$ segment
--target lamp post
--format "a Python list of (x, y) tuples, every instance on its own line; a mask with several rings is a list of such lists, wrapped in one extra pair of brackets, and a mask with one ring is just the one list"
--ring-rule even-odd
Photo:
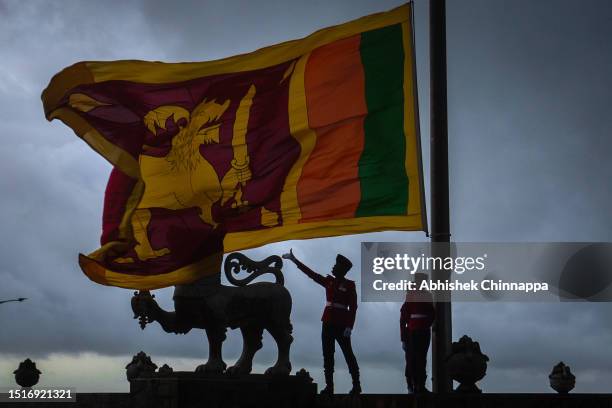
[(0, 304), (11, 302), (22, 302), (28, 298), (17, 298), (15, 299), (2, 300), (1, 299)]

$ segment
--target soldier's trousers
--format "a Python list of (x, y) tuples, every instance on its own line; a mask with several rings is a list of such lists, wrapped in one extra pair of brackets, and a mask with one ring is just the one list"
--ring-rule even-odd
[(334, 370), (334, 364), (335, 342), (338, 343), (343, 353), (348, 366), (349, 371), (354, 380), (359, 378), (359, 368), (356, 358), (352, 349), (350, 336), (346, 338), (343, 334), (345, 330), (345, 327), (329, 323), (323, 323), (322, 328), (322, 343), (324, 362), (324, 369), (326, 376), (332, 374)]
[(409, 386), (413, 389), (418, 389), (424, 387), (426, 379), (426, 372), (427, 356), (431, 338), (431, 329), (416, 330), (411, 330), (408, 335), (408, 339), (406, 343), (405, 356), (406, 363), (405, 374)]

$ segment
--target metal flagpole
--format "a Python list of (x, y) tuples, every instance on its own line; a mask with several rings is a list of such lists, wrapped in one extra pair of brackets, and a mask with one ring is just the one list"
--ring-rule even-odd
[[(445, 258), (450, 255), (449, 194), (448, 150), (446, 46), (446, 23), (445, 0), (430, 0), (429, 4), (430, 58), (430, 148), (431, 230), (432, 256)], [(433, 391), (437, 393), (452, 392), (452, 380), (449, 375), (445, 360), (450, 353), (452, 334), (452, 322), (450, 296), (449, 292), (435, 291), (434, 297), (436, 316), (433, 328), (432, 349), (432, 373)], [(449, 279), (451, 273), (444, 270), (433, 270), (433, 281), (444, 281)]]

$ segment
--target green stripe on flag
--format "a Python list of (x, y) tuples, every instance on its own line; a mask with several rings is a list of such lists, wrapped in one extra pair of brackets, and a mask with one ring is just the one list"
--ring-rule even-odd
[(404, 71), (404, 54), (401, 25), (397, 24), (368, 32), (362, 33), (360, 49), (365, 78), (366, 103), (368, 112), (364, 122), (365, 139), (364, 150), (359, 161), (359, 175), (361, 186), (361, 200), (355, 216), (405, 215), (407, 211), (408, 189), (408, 180), (405, 168), (405, 155), (406, 145), (403, 127), (404, 95), (403, 89)]

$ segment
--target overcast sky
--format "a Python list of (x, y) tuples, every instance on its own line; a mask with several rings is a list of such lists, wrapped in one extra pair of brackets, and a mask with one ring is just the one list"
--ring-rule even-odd
[[(23, 296), (29, 301), (0, 305), (0, 387), (13, 385), (12, 372), (26, 356), (35, 359), (43, 373), (40, 385), (71, 385), (82, 391), (127, 391), (124, 367), (135, 353), (144, 349), (158, 365), (167, 363), (177, 369), (191, 370), (207, 357), (205, 334), (194, 331), (185, 336), (166, 335), (157, 324), (141, 330), (130, 314), (130, 291), (97, 285), (88, 280), (77, 267), (77, 254), (98, 248), (103, 194), (110, 166), (60, 122), (47, 123), (43, 113), (39, 95), (55, 72), (80, 60), (136, 59), (170, 61), (199, 61), (225, 57), (307, 35), (318, 29), (400, 5), (402, 1), (141, 1), (125, 2), (0, 0), (0, 260), (0, 299)], [(612, 241), (611, 190), (612, 116), (612, 3), (606, 0), (521, 0), (449, 0), (447, 6), (451, 229), (455, 241)], [(576, 392), (609, 392), (612, 381), (612, 304), (471, 304), (453, 304), (454, 339), (469, 333), (491, 359), (482, 388), (490, 392), (547, 392), (551, 367), (562, 359), (577, 375)], [(398, 330), (399, 304), (360, 304), (353, 338), (365, 392), (404, 392), (403, 359)], [(291, 266), (285, 267), (286, 283), (293, 296), (294, 345), (292, 351), (293, 369), (304, 367), (321, 383), (320, 315), (325, 293)], [(316, 270), (327, 273), (338, 251), (358, 261), (360, 241), (424, 241), (424, 233), (388, 233), (280, 243), (247, 252), (254, 258), (285, 252), (289, 247)], [(425, 173), (429, 170), (428, 145), (429, 126), (427, 1), (416, 1), (415, 26)], [(275, 347), (268, 335), (255, 361), (260, 372), (274, 361)], [(239, 332), (230, 332), (224, 355), (229, 364), (237, 359), (241, 343)], [(337, 350), (337, 388), (341, 393), (349, 388), (345, 363)], [(172, 309), (172, 288), (155, 292), (164, 306)], [(356, 267), (351, 276), (359, 282), (359, 271)]]

